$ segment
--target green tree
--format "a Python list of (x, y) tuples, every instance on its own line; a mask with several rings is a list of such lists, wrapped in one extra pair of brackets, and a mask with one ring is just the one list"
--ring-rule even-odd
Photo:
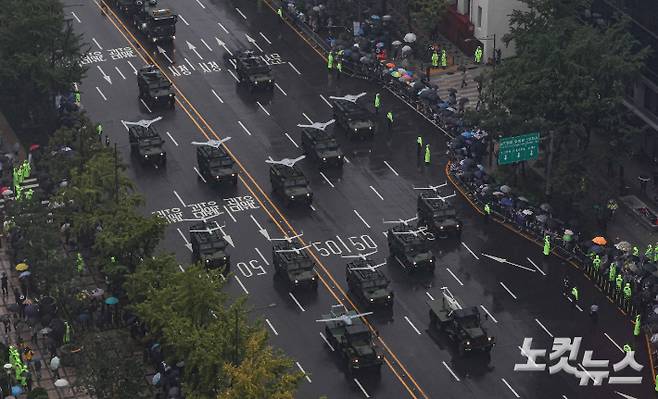
[(217, 399), (258, 399), (262, 398), (281, 399), (294, 399), (296, 388), (303, 377), (302, 373), (293, 371), (293, 361), (272, 348), (267, 342), (267, 335), (264, 329), (248, 336), (244, 358), (239, 365), (226, 364), (225, 372), (231, 384), (219, 395)]
[(55, 0), (4, 0), (0, 9), (0, 104), (13, 118), (13, 122), (25, 122), (31, 126), (40, 127), (46, 134), (54, 127), (55, 119), (54, 98), (57, 93), (69, 89), (73, 82), (80, 82), (86, 70), (79, 62), (88, 47), (81, 45), (81, 35), (75, 34), (71, 23), (65, 19), (62, 2)]
[(430, 42), (436, 35), (437, 28), (443, 17), (447, 7), (447, 2), (444, 0), (406, 0), (408, 10), (409, 28), (410, 32), (416, 33), (419, 38), (420, 44)]
[[(628, 32), (628, 23), (623, 19), (601, 27), (584, 24), (577, 19), (578, 9), (591, 3), (587, 0), (568, 2), (560, 0), (522, 0), (529, 6), (527, 11), (513, 11), (510, 21), (510, 34), (503, 39), (507, 43), (513, 40), (517, 48), (517, 56), (506, 60), (485, 80), (483, 95), (487, 106), (478, 119), (496, 135), (509, 135), (539, 130), (548, 139), (544, 144), (544, 160), (545, 194), (588, 200), (585, 196), (577, 196), (578, 185), (562, 185), (574, 171), (574, 160), (580, 158), (589, 159), (585, 167), (599, 170), (605, 166), (595, 164), (601, 158), (589, 144), (594, 134), (606, 143), (625, 129), (623, 99), (625, 85), (629, 84), (643, 66), (647, 50), (638, 48), (637, 43)], [(558, 184), (564, 191), (556, 192)]]
[(79, 362), (76, 368), (76, 384), (87, 391), (92, 396), (99, 399), (106, 399), (145, 398), (149, 397), (145, 380), (143, 376), (145, 367), (141, 359), (141, 351), (133, 344), (129, 335), (124, 330), (110, 330), (98, 332), (92, 332), (85, 336), (82, 342), (82, 349)]

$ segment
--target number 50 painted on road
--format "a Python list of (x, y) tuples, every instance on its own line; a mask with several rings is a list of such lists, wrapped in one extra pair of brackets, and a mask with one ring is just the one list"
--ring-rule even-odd
[(336, 234), (336, 240), (331, 239), (324, 241), (318, 241), (311, 243), (315, 249), (321, 256), (326, 257), (333, 255), (342, 255), (347, 253), (360, 252), (369, 252), (377, 249), (378, 247), (374, 240), (369, 235), (365, 234), (358, 237), (354, 236), (344, 239), (340, 236)]

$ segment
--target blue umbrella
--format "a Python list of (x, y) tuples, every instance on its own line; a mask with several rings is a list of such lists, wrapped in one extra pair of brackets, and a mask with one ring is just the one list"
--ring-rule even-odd
[(466, 131), (461, 134), (461, 136), (462, 136), (468, 139), (469, 138), (470, 138), (474, 137), (474, 133), (471, 131)]
[(598, 245), (594, 245), (590, 247), (590, 251), (596, 254), (601, 254), (599, 253), (603, 252), (603, 247), (602, 247)]
[(17, 397), (23, 393), (23, 391), (22, 387), (18, 385), (13, 385), (11, 389), (12, 395)]
[(501, 198), (500, 203), (503, 207), (504, 206), (508, 207), (513, 205), (513, 201), (511, 198), (507, 197), (502, 199)]
[(112, 296), (105, 299), (105, 303), (108, 305), (114, 305), (118, 303), (119, 301), (116, 297)]
[(161, 379), (161, 375), (158, 371), (152, 378), (152, 385), (158, 385)]

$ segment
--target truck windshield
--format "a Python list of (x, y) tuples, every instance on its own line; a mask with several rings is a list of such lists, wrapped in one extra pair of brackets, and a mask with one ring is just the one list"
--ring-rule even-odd
[(306, 186), (307, 184), (306, 180), (304, 178), (298, 177), (300, 178), (290, 178), (285, 180), (284, 185), (285, 187), (289, 187)]

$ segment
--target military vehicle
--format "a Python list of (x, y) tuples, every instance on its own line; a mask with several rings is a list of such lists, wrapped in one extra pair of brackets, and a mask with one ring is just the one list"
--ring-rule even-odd
[(372, 113), (355, 102), (366, 93), (362, 93), (358, 95), (348, 95), (340, 97), (334, 96), (329, 96), (332, 100), (333, 111), (334, 117), (338, 124), (352, 139), (357, 138), (362, 139), (375, 137), (376, 125)]
[(235, 52), (233, 56), (228, 55), (228, 58), (236, 71), (240, 83), (246, 84), (251, 92), (256, 89), (273, 90), (275, 83), (271, 68), (263, 59), (251, 50), (243, 50)]
[(435, 258), (429, 246), (429, 241), (423, 234), (427, 228), (421, 227), (416, 230), (409, 230), (407, 226), (401, 225), (389, 229), (387, 233), (388, 246), (390, 256), (395, 259), (402, 265), (404, 269), (410, 272), (423, 270), (433, 272), (435, 268)]
[(439, 236), (444, 237), (452, 236), (458, 239), (461, 237), (462, 227), (462, 223), (457, 216), (454, 206), (449, 202), (430, 193), (420, 193), (417, 200), (417, 209), (419, 220), (419, 225), (427, 226), (430, 230)]
[(320, 167), (328, 167), (333, 166), (342, 167), (344, 161), (343, 154), (332, 132), (308, 128), (304, 128), (301, 133), (301, 141), (304, 152), (308, 157), (316, 161)]
[(166, 165), (166, 152), (163, 147), (164, 141), (155, 128), (151, 125), (155, 122), (163, 118), (159, 117), (151, 121), (142, 120), (135, 122), (131, 122), (121, 121), (128, 129), (130, 146), (132, 155), (137, 157), (141, 162), (153, 164), (155, 166), (162, 166)]
[(275, 161), (270, 158), (265, 162), (270, 164), (270, 179), (272, 186), (274, 192), (283, 198), (287, 205), (298, 202), (308, 204), (312, 204), (313, 194), (308, 181), (301, 170), (295, 167), (295, 163), (306, 157), (304, 155), (294, 159), (285, 158), (280, 161)]
[(341, 356), (349, 373), (353, 373), (361, 371), (373, 370), (379, 372), (383, 361), (382, 355), (378, 354), (370, 331), (360, 318), (372, 314), (372, 312), (358, 314), (354, 311), (349, 311), (342, 305), (333, 305), (329, 314), (323, 315), (323, 319), (315, 321), (325, 323), (325, 332), (327, 341)]
[(394, 294), (389, 287), (390, 281), (379, 268), (386, 263), (372, 266), (370, 260), (364, 259), (358, 259), (348, 263), (346, 267), (346, 277), (349, 290), (359, 301), (367, 307), (392, 307)]
[(430, 307), (429, 313), (430, 323), (429, 327), (445, 333), (452, 342), (457, 345), (458, 352), (461, 355), (471, 352), (479, 351), (489, 353), (495, 344), (495, 338), (488, 335), (486, 329), (482, 328), (480, 314), (477, 307), (462, 308), (457, 302), (447, 289), (443, 289), (442, 300), (435, 299), (428, 302)]
[(137, 79), (139, 91), (139, 98), (143, 100), (148, 104), (152, 106), (165, 105), (172, 109), (175, 103), (175, 94), (172, 90), (172, 84), (161, 72), (158, 68), (153, 65), (148, 65), (138, 70)]
[(291, 289), (308, 287), (316, 291), (318, 284), (318, 277), (315, 268), (315, 264), (304, 248), (298, 248), (292, 243), (286, 241), (274, 244), (272, 255), (275, 272), (275, 277), (283, 277)]
[(227, 153), (223, 147), (199, 146), (196, 151), (197, 161), (199, 169), (199, 173), (209, 184), (217, 184), (230, 181), (233, 185), (237, 185), (238, 179), (238, 171), (235, 162)]
[(189, 232), (193, 258), (193, 262), (200, 262), (206, 269), (218, 269), (221, 273), (226, 274), (230, 269), (230, 256), (227, 254), (226, 249), (228, 244), (221, 234), (219, 226), (211, 227), (206, 223), (202, 222), (191, 225)]
[(157, 0), (151, 0), (145, 2), (137, 11), (133, 16), (133, 23), (136, 28), (146, 36), (149, 42), (156, 43), (173, 41), (175, 39), (176, 27), (178, 17), (171, 9), (157, 9)]
[(138, 9), (142, 7), (144, 1), (140, 0), (114, 0), (113, 3), (115, 8), (124, 14), (128, 16), (132, 16)]

